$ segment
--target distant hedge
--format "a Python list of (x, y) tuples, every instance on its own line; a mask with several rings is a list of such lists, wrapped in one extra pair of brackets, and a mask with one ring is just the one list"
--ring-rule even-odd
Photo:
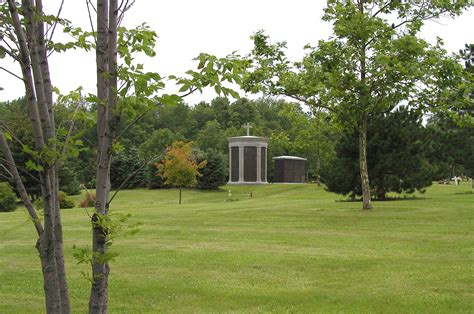
[(15, 210), (16, 208), (16, 204), (17, 200), (16, 196), (11, 187), (8, 183), (4, 182), (0, 183), (0, 212), (10, 212)]

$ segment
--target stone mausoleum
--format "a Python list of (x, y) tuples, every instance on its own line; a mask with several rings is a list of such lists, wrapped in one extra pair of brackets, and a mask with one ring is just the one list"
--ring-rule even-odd
[(247, 130), (247, 136), (231, 137), (228, 138), (229, 144), (229, 180), (228, 184), (232, 184), (236, 185), (243, 184), (267, 184), (267, 156), (268, 138), (264, 137), (250, 136), (249, 132), (251, 127), (248, 123), (244, 126)]
[(272, 157), (275, 163), (274, 178), (275, 183), (306, 183), (306, 159), (301, 157), (293, 156), (279, 156), (277, 157)]

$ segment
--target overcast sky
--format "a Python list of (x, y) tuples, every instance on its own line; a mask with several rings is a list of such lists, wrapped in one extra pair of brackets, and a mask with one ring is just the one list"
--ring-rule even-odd
[[(156, 50), (157, 54), (156, 58), (145, 58), (140, 60), (145, 64), (145, 70), (159, 72), (162, 76), (172, 74), (180, 74), (196, 66), (191, 60), (201, 52), (224, 56), (234, 51), (246, 54), (252, 46), (249, 36), (257, 30), (263, 29), (270, 35), (273, 41), (288, 41), (288, 55), (291, 60), (298, 60), (303, 54), (303, 46), (309, 43), (314, 44), (320, 39), (327, 39), (331, 33), (330, 24), (320, 21), (326, 1), (322, 0), (295, 0), (291, 1), (275, 0), (241, 0), (237, 1), (211, 0), (194, 1), (190, 0), (154, 1), (136, 0), (135, 4), (125, 17), (124, 25), (130, 28), (145, 22), (159, 35)], [(95, 93), (95, 52), (74, 51), (61, 54), (52, 54), (50, 61), (53, 85), (59, 88), (63, 93), (81, 86), (88, 92)], [(474, 43), (474, 10), (472, 9), (462, 16), (453, 20), (449, 19), (428, 23), (423, 30), (423, 36), (433, 42), (438, 35), (444, 40), (447, 50), (454, 52), (463, 47), (465, 43)], [(65, 0), (62, 17), (69, 19), (75, 25), (90, 30), (85, 0)], [(0, 70), (0, 85), (6, 89), (0, 92), (0, 101), (12, 100), (23, 95), (24, 91), (23, 83)], [(215, 96), (211, 91), (203, 95), (194, 95), (186, 101), (193, 104), (203, 100), (210, 100)], [(45, 11), (50, 14), (55, 14), (61, 0), (45, 1)], [(5, 60), (0, 61), (2, 66), (18, 73), (17, 66)]]

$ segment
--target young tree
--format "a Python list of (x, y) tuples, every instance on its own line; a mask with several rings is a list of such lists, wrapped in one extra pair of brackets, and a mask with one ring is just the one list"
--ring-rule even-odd
[(459, 14), (468, 6), (468, 1), (416, 1), (328, 0), (323, 19), (333, 24), (333, 37), (328, 41), (321, 40), (316, 47), (307, 46), (308, 52), (301, 62), (290, 64), (284, 53), (285, 43), (271, 44), (268, 36), (260, 31), (253, 36), (255, 46), (250, 57), (254, 67), (242, 85), (245, 89), (254, 92), (261, 91), (275, 95), (284, 95), (312, 106), (333, 113), (339, 122), (346, 127), (358, 131), (359, 152), (358, 154), (363, 202), (363, 209), (372, 209), (367, 159), (367, 126), (372, 116), (391, 111), (402, 102), (408, 102), (412, 108), (424, 109), (442, 106), (444, 98), (457, 86), (462, 70), (457, 60), (450, 58), (441, 46), (441, 42), (433, 46), (419, 37), (419, 32), (425, 21), (436, 18), (444, 14), (455, 15)]
[(199, 169), (203, 168), (206, 164), (206, 161), (197, 162), (196, 156), (193, 155), (191, 149), (191, 143), (185, 143), (180, 141), (176, 141), (167, 149), (164, 157), (161, 163), (156, 166), (160, 169), (160, 174), (165, 180), (165, 184), (173, 185), (179, 188), (179, 204), (182, 204), (182, 188), (194, 185), (197, 181), (196, 177), (200, 176)]

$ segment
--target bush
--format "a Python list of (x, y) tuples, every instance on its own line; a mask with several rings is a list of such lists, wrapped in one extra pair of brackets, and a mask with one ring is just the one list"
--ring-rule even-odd
[[(60, 209), (74, 208), (75, 206), (74, 202), (71, 197), (68, 196), (68, 194), (62, 191), (59, 191), (59, 196), (58, 194), (59, 199), (59, 203)], [(39, 198), (34, 201), (34, 206), (38, 209), (43, 209), (43, 199), (41, 198)]]
[(81, 200), (79, 206), (80, 207), (82, 208), (95, 207), (96, 194), (95, 196), (95, 194), (86, 193), (84, 199)]
[(68, 194), (62, 191), (59, 191), (59, 199), (60, 209), (73, 208), (75, 207), (74, 200), (73, 202), (72, 198), (67, 195)]
[(11, 187), (8, 183), (4, 182), (0, 183), (0, 212), (10, 212), (15, 210), (16, 208), (16, 202), (17, 200), (16, 196)]

